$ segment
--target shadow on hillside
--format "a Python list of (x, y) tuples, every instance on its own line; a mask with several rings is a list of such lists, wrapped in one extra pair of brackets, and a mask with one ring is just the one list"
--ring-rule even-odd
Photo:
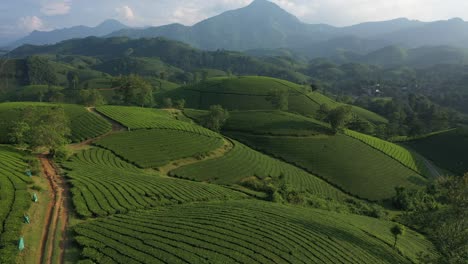
[[(293, 221), (293, 223), (298, 224), (315, 233), (321, 234), (321, 240), (322, 247), (330, 248), (330, 244), (336, 245), (336, 250), (343, 250), (343, 242), (347, 243), (349, 246), (353, 246), (362, 250), (361, 253), (353, 251), (351, 255), (345, 253), (346, 257), (350, 258), (349, 262), (362, 262), (365, 255), (371, 255), (377, 259), (398, 261), (400, 256), (397, 252), (392, 249), (390, 244), (384, 242), (373, 235), (357, 228), (356, 229), (357, 232), (362, 232), (362, 236), (357, 236), (357, 235), (340, 228), (322, 224), (315, 222), (307, 222), (299, 220)], [(382, 230), (382, 232), (387, 232), (387, 230)], [(337, 258), (341, 256), (333, 256)]]

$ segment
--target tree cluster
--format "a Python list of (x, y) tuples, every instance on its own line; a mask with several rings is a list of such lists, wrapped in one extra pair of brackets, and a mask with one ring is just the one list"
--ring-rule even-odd
[(465, 263), (468, 258), (468, 253), (467, 249), (468, 241), (468, 172), (463, 176), (448, 176), (439, 178), (422, 190), (408, 190), (401, 188), (397, 188), (397, 194), (393, 200), (393, 202), (396, 207), (405, 211), (404, 215), (400, 219), (404, 224), (412, 227), (428, 235), (438, 249), (440, 254), (433, 257), (424, 255), (421, 256), (421, 263)]
[(10, 141), (15, 144), (29, 149), (35, 151), (44, 148), (53, 154), (63, 146), (68, 143), (68, 138), (71, 133), (69, 121), (62, 107), (28, 107), (21, 110), (21, 117), (16, 121), (10, 125), (9, 133)]

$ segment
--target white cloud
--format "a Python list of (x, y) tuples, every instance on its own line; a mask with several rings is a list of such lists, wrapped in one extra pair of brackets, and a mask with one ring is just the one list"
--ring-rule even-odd
[(21, 17), (18, 22), (18, 26), (22, 31), (29, 32), (36, 30), (43, 30), (45, 29), (43, 21), (38, 17), (36, 16), (27, 16), (25, 17)]
[(48, 16), (63, 15), (67, 14), (70, 12), (72, 3), (71, 0), (55, 1), (51, 1), (47, 0), (42, 2), (40, 10), (41, 12), (42, 13)]
[(136, 18), (134, 13), (132, 9), (127, 5), (124, 6), (116, 8), (116, 11), (121, 19), (123, 19), (127, 21), (132, 21)]

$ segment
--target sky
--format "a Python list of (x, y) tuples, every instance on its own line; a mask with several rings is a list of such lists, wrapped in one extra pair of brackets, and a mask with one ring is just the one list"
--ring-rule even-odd
[[(247, 5), (253, 0), (0, 0), (0, 43), (4, 43), (21, 37), (35, 30), (45, 31), (78, 25), (94, 26), (107, 19), (117, 19), (130, 26), (157, 26), (176, 22), (186, 25), (191, 25), (202, 20), (229, 10), (242, 7)], [(432, 21), (458, 17), (468, 21), (468, 0), (270, 0), (296, 16), (304, 22), (309, 23), (324, 23), (336, 26), (343, 26), (372, 21), (380, 21), (403, 17), (425, 21)]]

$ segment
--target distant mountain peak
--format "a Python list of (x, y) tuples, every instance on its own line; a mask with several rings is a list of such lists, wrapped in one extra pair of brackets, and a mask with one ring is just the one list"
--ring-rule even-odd
[(98, 27), (101, 26), (108, 26), (110, 25), (114, 26), (118, 25), (116, 26), (124, 25), (121, 22), (115, 19), (108, 19), (104, 21), (99, 24)]
[(254, 2), (253, 0), (249, 6), (267, 5), (272, 6), (272, 5), (275, 6), (277, 5), (275, 4), (274, 3), (267, 0), (254, 0)]

